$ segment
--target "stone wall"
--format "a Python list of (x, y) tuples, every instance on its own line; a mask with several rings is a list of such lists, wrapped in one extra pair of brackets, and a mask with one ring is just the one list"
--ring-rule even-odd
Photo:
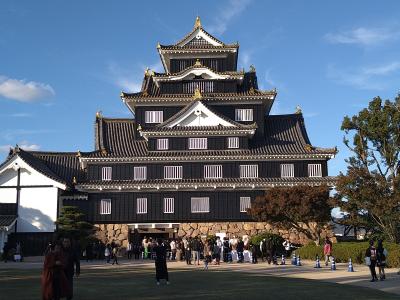
[[(262, 222), (225, 222), (223, 223), (181, 223), (179, 228), (178, 235), (180, 237), (194, 237), (200, 235), (214, 235), (217, 233), (226, 233), (227, 236), (232, 236), (234, 235), (238, 237), (245, 235), (253, 236), (262, 232), (270, 231), (272, 233), (281, 235), (284, 239), (288, 238), (291, 243), (302, 244), (306, 244), (311, 241), (302, 233), (297, 232), (295, 229), (287, 230), (278, 230), (277, 228), (273, 228), (270, 224)], [(333, 234), (331, 230), (326, 230), (325, 234), (332, 238)]]
[(95, 224), (96, 230), (95, 236), (105, 244), (107, 244), (113, 242), (117, 243), (120, 247), (126, 248), (128, 244), (129, 229), (127, 224)]

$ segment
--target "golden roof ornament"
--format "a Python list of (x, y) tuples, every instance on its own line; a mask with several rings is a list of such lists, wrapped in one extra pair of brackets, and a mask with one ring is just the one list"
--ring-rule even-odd
[(250, 72), (251, 72), (255, 73), (256, 71), (255, 67), (253, 67), (255, 66), (251, 64), (250, 67)]
[(102, 155), (107, 155), (108, 154), (106, 149), (103, 148), (101, 151)]
[(78, 150), (77, 153), (78, 154), (75, 156), (80, 157), (82, 156), (80, 150)]
[(202, 65), (199, 59), (196, 59), (196, 61), (194, 65), (194, 66), (199, 67), (203, 66)]
[(142, 129), (142, 127), (139, 123), (137, 129), (139, 131), (143, 130)]
[(313, 149), (312, 145), (308, 144), (307, 143), (304, 147), (306, 151), (312, 151)]
[(148, 71), (150, 71), (148, 67), (146, 67), (145, 72), (145, 76), (149, 76), (150, 74), (150, 72)]
[(148, 95), (147, 89), (146, 91), (145, 89), (142, 93), (142, 96), (147, 97)]
[(202, 99), (202, 95), (199, 88), (197, 87), (199, 86), (197, 86), (194, 92), (194, 94), (193, 99), (198, 100)]
[(299, 104), (298, 106), (297, 104), (295, 114), (302, 114), (302, 110)]
[(96, 118), (102, 118), (102, 111), (97, 111), (96, 114)]
[(77, 180), (75, 176), (74, 175), (72, 182), (74, 185), (77, 184)]
[(157, 42), (157, 49), (160, 49), (161, 47), (160, 42)]
[(197, 16), (195, 21), (194, 28), (194, 29), (199, 28), (201, 28), (202, 27), (200, 18), (201, 17)]
[(251, 86), (249, 90), (249, 94), (253, 95), (254, 93), (255, 95), (255, 90), (253, 86)]

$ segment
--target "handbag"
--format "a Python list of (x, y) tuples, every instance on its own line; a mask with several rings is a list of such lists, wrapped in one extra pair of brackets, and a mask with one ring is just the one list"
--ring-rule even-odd
[(369, 257), (365, 257), (365, 262), (367, 266), (370, 266), (371, 264), (371, 258)]

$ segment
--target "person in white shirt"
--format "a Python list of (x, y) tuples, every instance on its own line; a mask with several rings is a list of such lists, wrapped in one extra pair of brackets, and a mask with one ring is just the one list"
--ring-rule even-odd
[(284, 241), (282, 245), (283, 245), (286, 253), (286, 257), (289, 257), (291, 248), (292, 246), (289, 240), (290, 239), (288, 239)]
[(175, 260), (176, 256), (176, 244), (174, 240), (171, 240), (170, 244), (171, 252), (171, 260)]

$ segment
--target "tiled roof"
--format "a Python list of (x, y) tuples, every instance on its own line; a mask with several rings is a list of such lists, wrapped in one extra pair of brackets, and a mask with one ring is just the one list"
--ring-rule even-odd
[(7, 227), (9, 226), (15, 221), (16, 217), (15, 215), (0, 215), (0, 227)]
[(216, 74), (223, 75), (230, 75), (229, 79), (236, 78), (241, 78), (244, 76), (244, 72), (234, 71), (232, 71), (218, 72), (206, 66), (199, 64), (197, 65), (195, 64), (184, 69), (179, 72), (171, 74), (154, 72), (154, 77), (159, 78), (167, 78), (172, 76), (177, 76), (181, 75), (190, 70), (204, 68)]
[[(97, 132), (102, 133), (101, 142), (96, 144), (96, 151), (89, 154), (85, 154), (84, 157), (141, 157), (145, 158), (160, 157), (214, 156), (239, 156), (274, 155), (291, 155), (336, 154), (336, 148), (320, 148), (311, 146), (304, 124), (304, 120), (302, 114), (290, 114), (288, 115), (275, 115), (266, 116), (265, 137), (254, 137), (250, 142), (250, 149), (214, 150), (188, 151), (148, 151), (147, 143), (145, 140), (135, 139), (134, 129), (135, 123), (132, 119), (108, 119), (102, 118), (97, 121)], [(100, 140), (99, 134), (97, 134), (96, 140)]]
[(6, 164), (10, 160), (17, 155), (25, 162), (37, 171), (50, 178), (61, 183), (71, 186), (73, 181), (74, 176), (78, 181), (83, 179), (85, 176), (84, 172), (81, 170), (79, 160), (77, 156), (77, 152), (54, 152), (32, 151), (26, 151), (20, 148), (15, 148), (10, 154), (6, 160), (2, 165)]
[(304, 183), (320, 183), (336, 181), (336, 177), (327, 176), (325, 177), (301, 177), (283, 178), (279, 177), (259, 178), (230, 178), (208, 179), (201, 178), (195, 179), (176, 179), (172, 180), (160, 179), (143, 180), (139, 181), (135, 180), (122, 180), (100, 181), (102, 180), (87, 181), (83, 183), (79, 183), (79, 186), (82, 187), (92, 186), (96, 185), (104, 187), (108, 186), (129, 185), (148, 185), (167, 184), (171, 185), (190, 184), (226, 183), (231, 184), (242, 184), (281, 183), (295, 183), (299, 184)]
[(135, 140), (135, 130), (136, 122), (132, 119), (116, 119), (102, 118), (96, 118), (96, 126), (95, 147), (96, 151), (86, 156), (100, 156), (104, 155), (123, 156), (145, 156), (147, 152), (147, 143), (143, 140)]
[(222, 46), (217, 46), (209, 44), (188, 44), (183, 46), (173, 45), (159, 45), (160, 50), (182, 50), (187, 49), (191, 51), (199, 49), (216, 50), (230, 49), (235, 48), (239, 48), (239, 44), (225, 44)]

